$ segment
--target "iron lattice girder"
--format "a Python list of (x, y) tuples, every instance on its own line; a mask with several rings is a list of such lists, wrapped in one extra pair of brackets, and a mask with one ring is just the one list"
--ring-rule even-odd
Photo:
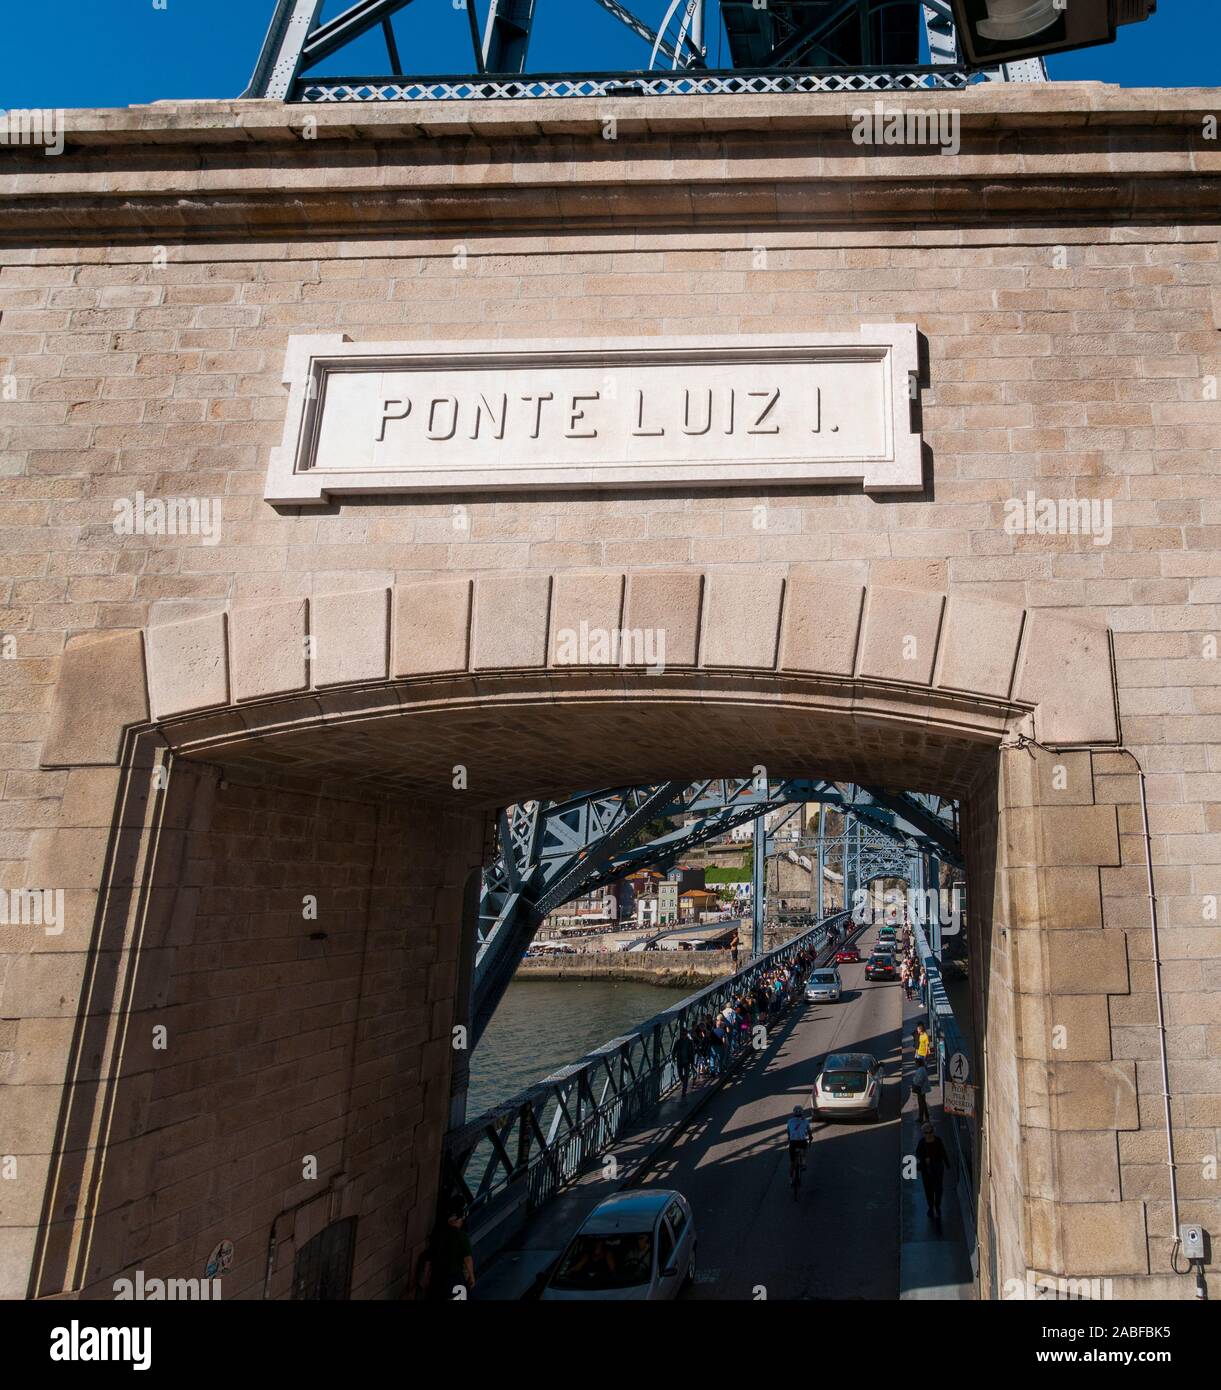
[(617, 0), (595, 0), (595, 2), (646, 42), (653, 45), (677, 66), (684, 64), (702, 65), (702, 60), (699, 54), (688, 51), (684, 59), (680, 59), (674, 47), (630, 11)]
[[(915, 13), (915, 5), (905, 0), (779, 0), (788, 6), (787, 12), (770, 5), (760, 12), (746, 0), (736, 0), (738, 8), (749, 8), (757, 13), (774, 14), (777, 25), (782, 24), (787, 33), (772, 45), (765, 61), (774, 66), (795, 65), (813, 49), (830, 46), (827, 41), (843, 32), (853, 47), (851, 63), (867, 64), (888, 59), (903, 62), (916, 62), (919, 56), (919, 27), (922, 16)], [(892, 48), (890, 53), (874, 52), (875, 40), (881, 49)], [(734, 0), (725, 0), (726, 18)], [(901, 53), (893, 52), (895, 45), (904, 49)]]
[[(860, 788), (859, 792), (867, 798), (869, 804), (857, 806), (855, 800), (849, 803), (866, 819), (878, 825), (880, 813), (889, 812), (894, 816), (888, 827), (960, 868), (962, 864), (954, 803), (943, 803), (941, 798), (928, 798), (909, 792), (893, 793), (873, 788)], [(940, 808), (949, 807), (950, 817), (947, 821), (944, 809), (934, 810), (933, 802)]]
[[(480, 919), (480, 946), (485, 949), (502, 924), (510, 898), (514, 911), (527, 910), (538, 921), (560, 904), (644, 868), (669, 864), (690, 849), (768, 811), (801, 802), (820, 802), (850, 814), (895, 840), (961, 865), (956, 829), (910, 793), (895, 794), (852, 786), (846, 789), (821, 779), (795, 779), (779, 782), (744, 779), (708, 779), (694, 784), (668, 783), (577, 795), (557, 803), (531, 803), (499, 813), (501, 854), (485, 874)], [(672, 819), (693, 815), (698, 819), (639, 845), (624, 849), (624, 843), (642, 825), (653, 819)]]
[[(497, 820), (501, 853), (485, 872), (480, 906), (471, 1024), (475, 1040), (480, 1036), (545, 915), (564, 903), (647, 867), (666, 869), (691, 849), (769, 811), (804, 802), (819, 802), (835, 808), (902, 846), (905, 853), (925, 851), (959, 863), (956, 841), (945, 824), (935, 823), (926, 803), (906, 800), (908, 794), (878, 794), (817, 779), (792, 779), (780, 782), (755, 777), (682, 783), (672, 782), (578, 794), (561, 801), (524, 803), (501, 811)], [(695, 818), (640, 845), (628, 844), (650, 820)]]
[[(471, 37), (473, 74), (404, 80), (391, 18), (417, 0), (359, 0), (331, 20), (322, 21), (323, 0), (277, 0), (259, 58), (244, 97), (308, 102), (510, 98), (616, 95), (626, 85), (640, 85), (640, 95), (711, 94), (764, 91), (895, 91), (965, 87), (973, 78), (962, 63), (951, 14), (944, 0), (774, 0), (762, 7), (749, 0), (719, 0), (717, 21), (712, 19), (713, 0), (673, 0), (659, 34), (620, 0), (592, 0), (652, 47), (649, 67), (617, 74), (526, 74), (530, 38), (536, 21), (536, 0), (488, 0), (482, 40), (475, 0), (463, 3)], [(393, 74), (308, 78), (303, 73), (380, 25)], [(704, 67), (708, 25), (724, 20), (735, 68), (710, 71)], [(977, 74), (990, 80), (1042, 81), (1047, 76), (1041, 59), (1034, 58)], [(799, 70), (800, 59), (843, 32), (854, 47), (827, 66)], [(931, 67), (920, 67), (918, 36), (921, 23), (927, 38)], [(668, 83), (651, 65), (663, 53), (673, 67)], [(676, 11), (681, 16), (674, 44), (663, 33)], [(450, 8), (454, 0), (421, 0), (422, 4)], [(775, 85), (783, 73), (788, 85)]]
[[(401, 75), (391, 18), (415, 0), (360, 0), (328, 22), (321, 19), (324, 0), (277, 0), (252, 79), (242, 96), (300, 100), (297, 85), (302, 72), (336, 53), (375, 27), (382, 26), (395, 76)], [(470, 28), (475, 72), (524, 73), (537, 0), (489, 0), (486, 24), (480, 40), (475, 0), (466, 0), (463, 5)], [(691, 40), (685, 23), (682, 28), (681, 53), (618, 0), (595, 0), (601, 7), (678, 67), (703, 65), (702, 57)], [(374, 78), (376, 84), (390, 79)]]
[(519, 73), (525, 70), (529, 41), (533, 23), (536, 0), (489, 0), (489, 12), (484, 34), (483, 52), (484, 70), (493, 73)]
[(880, 876), (900, 878), (911, 883), (918, 853), (911, 850), (905, 852), (885, 836), (879, 834), (868, 838), (859, 848), (857, 858), (856, 885), (858, 889)]
[(585, 891), (587, 882), (623, 844), (656, 818), (681, 790), (682, 783), (665, 783), (573, 797), (557, 803), (534, 803), (499, 814), (502, 853), (483, 878), (470, 1024), (473, 1042), (481, 1036), (546, 912)]
[(301, 55), (301, 66), (309, 66), (329, 56), (371, 29), (390, 19), (414, 0), (359, 0), (334, 19), (314, 28), (302, 46)]
[[(684, 783), (672, 782), (578, 794), (560, 801), (527, 803), (501, 811), (497, 820), (501, 853), (485, 873), (480, 905), (470, 1021), (471, 1041), (477, 1043), (545, 915), (564, 903), (644, 868), (668, 868), (687, 851), (771, 810), (807, 801), (829, 805), (903, 846), (906, 852), (923, 850), (960, 863), (956, 842), (947, 826), (933, 824), (929, 806), (900, 794), (884, 794), (891, 804), (884, 805), (867, 789), (814, 779), (792, 779), (780, 782), (753, 777)], [(693, 820), (638, 845), (628, 844), (650, 821), (695, 816)]]
[(776, 71), (702, 71), (593, 73), (552, 75), (464, 76), (406, 79), (384, 76), (298, 79), (289, 99), (307, 104), (357, 103), (389, 101), (502, 100), (714, 95), (787, 95), (809, 93), (859, 93), (864, 95), (925, 91), (962, 91), (977, 78), (960, 68), (919, 67), (858, 70), (835, 69)]

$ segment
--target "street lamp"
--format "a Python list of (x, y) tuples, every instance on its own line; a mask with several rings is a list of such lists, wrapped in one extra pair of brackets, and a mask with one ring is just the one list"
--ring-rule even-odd
[(977, 28), (980, 35), (991, 40), (1004, 41), (1027, 38), (1039, 33), (1055, 24), (1061, 12), (1053, 0), (1013, 0), (988, 0), (988, 18), (979, 20)]
[(964, 60), (971, 66), (985, 67), (1021, 59), (1114, 42), (1118, 25), (1142, 22), (1155, 14), (1157, 0), (949, 0)]

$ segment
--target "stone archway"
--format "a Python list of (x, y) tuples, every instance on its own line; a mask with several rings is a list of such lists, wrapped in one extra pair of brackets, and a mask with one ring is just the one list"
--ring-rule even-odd
[[(448, 1098), (450, 1037), (462, 967), (462, 893), (485, 852), (485, 811), (506, 800), (603, 782), (703, 775), (765, 760), (773, 771), (938, 789), (963, 798), (974, 902), (986, 1140), (979, 1168), (998, 1281), (1033, 1267), (1053, 1273), (1145, 1272), (1144, 1208), (1107, 1186), (1119, 1130), (1139, 1127), (1130, 1065), (1111, 1059), (1106, 997), (1129, 991), (1125, 936), (1103, 929), (1098, 867), (1120, 864), (1118, 734), (1108, 635), (1046, 614), (923, 591), (874, 589), (756, 572), (681, 570), (442, 579), (267, 605), (76, 642), (65, 651), (42, 765), (70, 770), (61, 823), (43, 834), (32, 879), (68, 890), (66, 931), (22, 959), (41, 1069), (24, 1088), (31, 1139), (23, 1186), (23, 1255), (32, 1294), (101, 1293), (125, 1270), (156, 1267), (163, 1277), (201, 1277), (204, 1247), (233, 1238), (238, 1252), (225, 1296), (285, 1296), (295, 1251), (333, 1220), (359, 1217), (352, 1296), (401, 1292), (429, 1224)], [(580, 629), (665, 633), (664, 666), (567, 663), (561, 643)], [(1068, 1021), (1069, 1045), (1052, 1059), (1050, 1031)]]

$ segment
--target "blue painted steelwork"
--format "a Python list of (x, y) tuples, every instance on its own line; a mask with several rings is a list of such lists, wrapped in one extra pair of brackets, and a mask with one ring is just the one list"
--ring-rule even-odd
[[(481, 1037), (531, 940), (548, 913), (563, 904), (645, 868), (666, 870), (691, 849), (769, 811), (802, 802), (823, 802), (905, 845), (938, 848), (943, 856), (960, 863), (957, 841), (949, 820), (933, 818), (927, 805), (887, 793), (885, 806), (867, 789), (812, 779), (711, 779), (692, 784), (672, 782), (578, 794), (557, 802), (530, 802), (504, 809), (498, 816), (498, 856), (485, 871), (480, 905), (470, 1021), (472, 1043)], [(684, 823), (659, 835), (643, 838), (644, 828), (651, 822), (682, 819)], [(761, 949), (761, 929), (754, 948)]]
[(858, 866), (858, 887), (863, 887), (877, 878), (894, 878), (903, 879), (913, 886), (918, 873), (913, 861), (919, 857), (913, 852), (878, 834), (862, 846)]
[[(245, 97), (305, 102), (520, 99), (581, 96), (703, 94), (845, 90), (878, 92), (962, 87), (975, 80), (1045, 80), (1041, 59), (973, 72), (964, 63), (947, 0), (713, 0), (672, 0), (657, 31), (637, 16), (623, 0), (592, 0), (651, 47), (647, 67), (618, 73), (527, 73), (530, 38), (538, 19), (536, 0), (488, 0), (482, 36), (475, 0), (463, 3), (471, 40), (471, 72), (436, 78), (404, 78), (391, 18), (414, 0), (358, 0), (335, 18), (322, 21), (322, 0), (276, 0), (266, 37)], [(307, 76), (308, 71), (373, 29), (382, 30), (391, 74), (332, 77)], [(723, 26), (732, 67), (708, 69), (708, 33)], [(574, 0), (547, 13), (571, 31), (582, 22)], [(931, 63), (920, 65), (920, 34), (925, 35)], [(415, 0), (441, 11), (443, 0)]]

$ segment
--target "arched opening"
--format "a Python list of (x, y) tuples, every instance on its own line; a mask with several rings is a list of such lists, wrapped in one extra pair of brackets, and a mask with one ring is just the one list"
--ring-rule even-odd
[[(1025, 1262), (1017, 1017), (1003, 856), (1040, 798), (1038, 750), (1009, 748), (1032, 727), (1051, 738), (1058, 691), (1031, 657), (1019, 657), (1016, 625), (1005, 679), (973, 693), (945, 665), (970, 666), (953, 614), (932, 626), (934, 651), (921, 682), (885, 677), (882, 627), (893, 615), (853, 618), (845, 671), (791, 669), (795, 630), (817, 648), (820, 631), (804, 627), (802, 595), (769, 588), (771, 643), (740, 633), (740, 609), (694, 593), (690, 650), (666, 670), (555, 670), (545, 658), (558, 618), (545, 588), (541, 639), (528, 655), (487, 647), (491, 628), (463, 583), (462, 654), (440, 671), (403, 675), (404, 606), (339, 595), (348, 620), (337, 677), (289, 689), (273, 658), (294, 644), (304, 613), (219, 616), (150, 631), (148, 696), (144, 696), (140, 633), (70, 649), (44, 763), (69, 767), (74, 813), (47, 846), (91, 931), (89, 951), (45, 966), (66, 997), (62, 1104), (47, 1145), (42, 1207), (33, 1228), (32, 1291), (107, 1296), (111, 1280), (136, 1265), (189, 1272), (225, 1241), (234, 1246), (225, 1296), (288, 1297), (296, 1253), (332, 1224), (353, 1218), (351, 1296), (401, 1293), (430, 1226), (450, 1097), (453, 1037), (470, 971), (469, 887), (488, 850), (488, 811), (509, 802), (589, 786), (748, 773), (761, 762), (776, 776), (808, 775), (951, 795), (961, 801), (974, 900), (972, 955), (982, 1103), (989, 1117), (978, 1192), (996, 1230), (1000, 1276)], [(115, 708), (87, 716), (98, 663), (110, 661)], [(1074, 658), (1094, 679), (1100, 650), (1081, 637)], [(1109, 843), (1081, 847), (1076, 862), (1106, 862)], [(241, 632), (262, 623), (256, 661), (245, 654)], [(519, 607), (507, 639), (512, 644), (535, 621)], [(1074, 768), (1076, 795), (1092, 774)], [(276, 617), (290, 619), (277, 648)], [(1041, 841), (1024, 862), (1040, 864)]]

